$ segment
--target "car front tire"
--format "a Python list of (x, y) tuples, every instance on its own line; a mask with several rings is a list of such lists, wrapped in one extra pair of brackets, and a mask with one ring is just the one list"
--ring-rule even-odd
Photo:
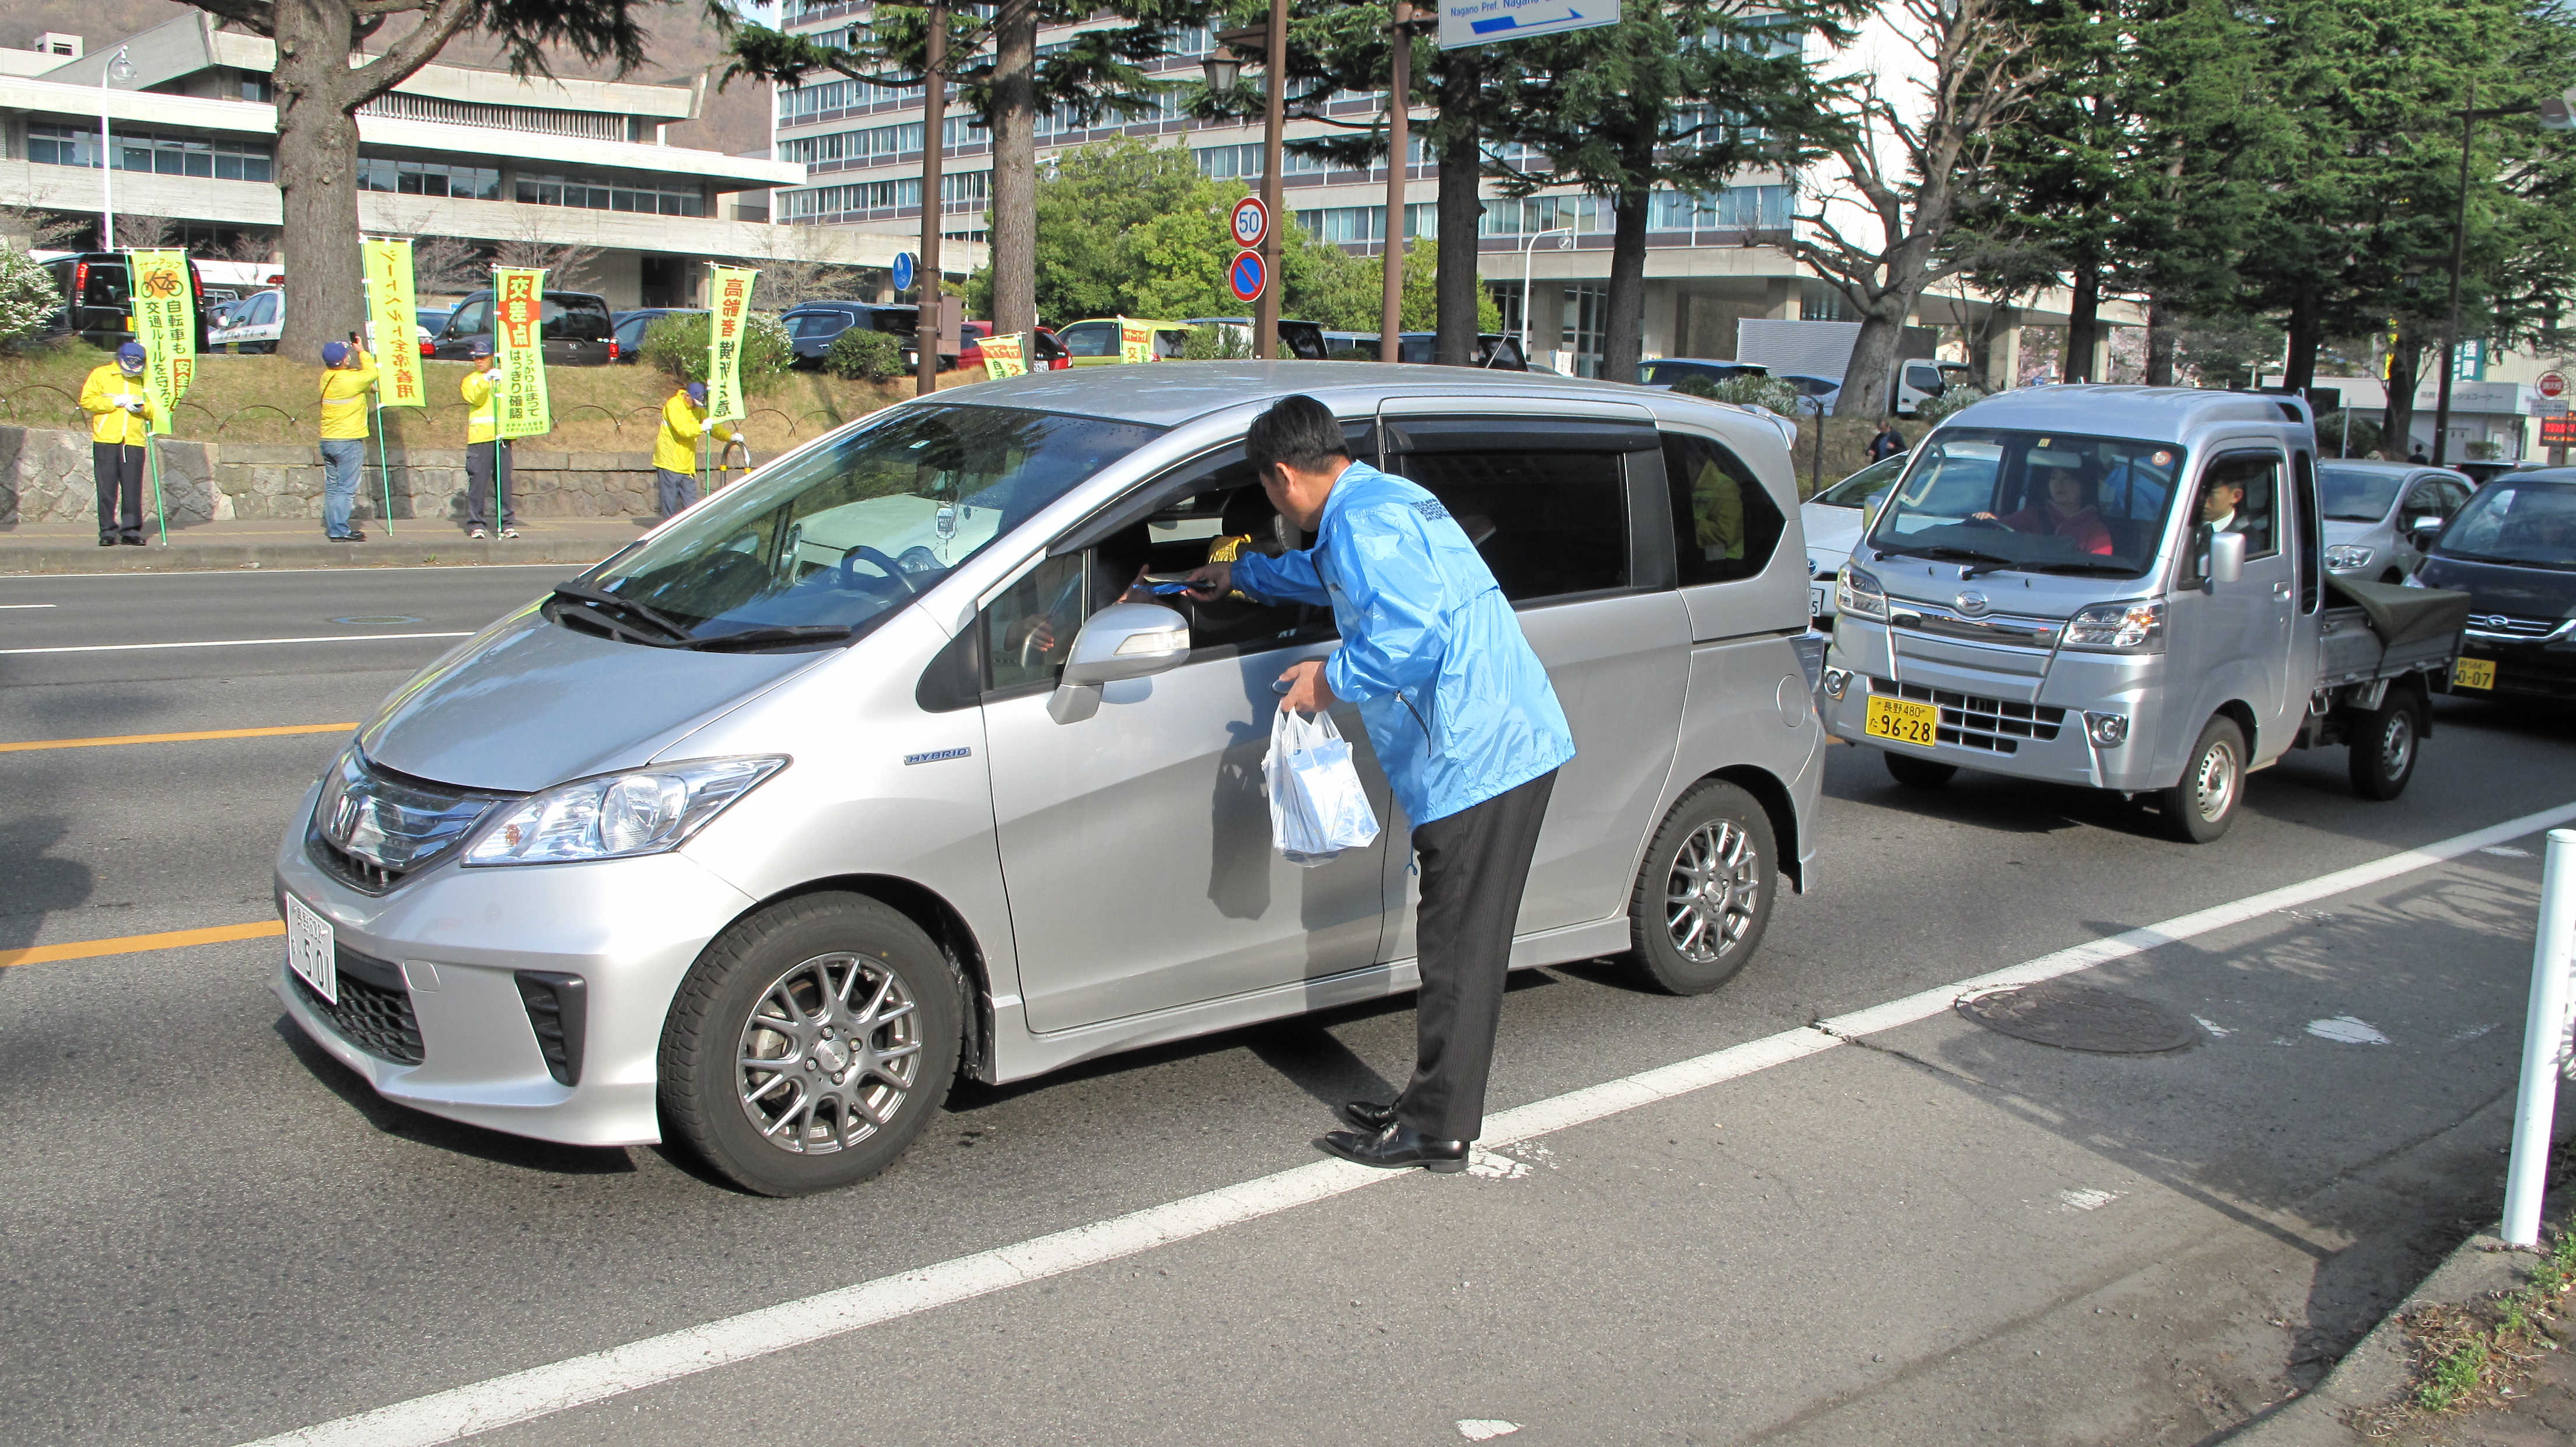
[(2241, 800), (2246, 777), (2247, 744), (2240, 726), (2225, 717), (2215, 717), (2205, 726), (2188, 757), (2183, 777), (2176, 785), (2159, 792), (2160, 806), (2169, 832), (2183, 843), (2211, 843), (2228, 832)]

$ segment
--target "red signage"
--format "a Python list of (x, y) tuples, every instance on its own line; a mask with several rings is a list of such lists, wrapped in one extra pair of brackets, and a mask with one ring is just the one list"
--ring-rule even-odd
[(2564, 375), (2555, 371), (2542, 374), (2537, 382), (2537, 389), (2542, 397), (2553, 399), (2560, 398), (2566, 393), (2567, 383)]
[(2576, 416), (2562, 415), (2540, 418), (2540, 443), (2545, 446), (2561, 446), (2576, 445)]

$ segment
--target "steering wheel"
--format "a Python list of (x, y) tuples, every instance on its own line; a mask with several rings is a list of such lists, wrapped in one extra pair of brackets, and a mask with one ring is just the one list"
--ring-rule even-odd
[(1971, 517), (1961, 521), (1962, 526), (1995, 530), (2010, 530), (2008, 526), (1998, 518), (1986, 517)]
[(875, 566), (901, 587), (907, 595), (918, 596), (921, 591), (910, 579), (896, 560), (867, 545), (855, 545), (843, 554), (839, 567), (843, 586), (855, 588), (862, 586), (852, 567), (854, 562), (863, 561)]
[(935, 573), (943, 570), (943, 566), (936, 554), (923, 545), (915, 544), (898, 557), (897, 563), (907, 570), (912, 572)]

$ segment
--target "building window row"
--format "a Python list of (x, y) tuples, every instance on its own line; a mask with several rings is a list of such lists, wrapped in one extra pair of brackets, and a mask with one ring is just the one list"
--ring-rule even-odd
[(924, 95), (922, 86), (890, 87), (863, 81), (837, 79), (812, 83), (778, 93), (779, 121), (781, 125), (808, 124), (831, 113), (863, 110), (890, 103), (920, 104)]
[(464, 102), (395, 91), (361, 106), (360, 114), (620, 142), (651, 142), (656, 124), (651, 118), (558, 109)]
[[(1263, 144), (1256, 142), (1194, 149), (1194, 154), (1202, 174), (1213, 179), (1258, 178), (1263, 174)], [(1320, 155), (1289, 148), (1283, 150), (1283, 174), (1287, 176), (1318, 175), (1355, 169), (1337, 164)], [(1436, 163), (1428, 139), (1415, 135), (1407, 148), (1411, 167), (1421, 167)]]
[(524, 173), (516, 177), (515, 196), (519, 203), (685, 217), (707, 216), (707, 199), (703, 187), (672, 183), (658, 185), (623, 179)]
[[(1330, 244), (1361, 244), (1385, 242), (1385, 206), (1322, 207), (1295, 211), (1295, 217), (1317, 240)], [(1436, 203), (1413, 203), (1404, 207), (1406, 240), (1438, 236)]]
[(366, 155), (358, 158), (356, 177), (358, 190), (383, 193), (485, 200), (500, 200), (500, 174), (497, 168)]
[(1664, 191), (1653, 193), (1649, 208), (1649, 229), (1655, 231), (1727, 230), (1787, 230), (1791, 224), (1791, 187), (1778, 184), (1728, 187), (1715, 192), (1695, 193)]
[[(893, 179), (782, 192), (782, 214), (789, 222), (919, 209), (922, 194), (920, 177)], [(990, 171), (978, 170), (946, 174), (942, 178), (943, 211), (970, 205), (979, 210), (988, 203)]]
[[(778, 148), (782, 160), (812, 164), (839, 163), (874, 164), (905, 155), (916, 155), (922, 150), (923, 123), (915, 121), (785, 140)], [(943, 124), (943, 150), (989, 144), (989, 134), (975, 117), (951, 116)]]
[[(193, 138), (138, 131), (114, 131), (115, 168), (135, 172), (268, 182), (274, 179), (271, 146), (255, 141)], [(28, 127), (27, 159), (33, 163), (96, 168), (100, 163), (100, 138), (97, 129), (32, 121)]]

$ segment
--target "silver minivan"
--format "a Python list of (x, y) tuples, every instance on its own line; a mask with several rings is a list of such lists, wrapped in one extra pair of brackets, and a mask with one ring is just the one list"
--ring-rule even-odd
[(1434, 491), (1475, 540), (1554, 680), (1580, 751), (1559, 778), (1518, 922), (1516, 967), (1622, 954), (1665, 990), (1713, 990), (1758, 948), (1780, 874), (1809, 885), (1824, 738), (1794, 644), (1808, 620), (1795, 487), (1779, 428), (1759, 413), (1674, 395), (1540, 376), (1387, 365), (1171, 363), (990, 381), (894, 406), (790, 453), (481, 632), (396, 691), (306, 798), (275, 860), (289, 949), (273, 985), (300, 1027), (387, 1098), (439, 1115), (554, 1142), (653, 1143), (669, 1130), (745, 1189), (791, 1195), (867, 1178), (905, 1149), (958, 1074), (1003, 1083), (1126, 1049), (1402, 992), (1416, 983), (1408, 838), (1354, 714), (1341, 718), (1386, 828), (1375, 845), (1302, 869), (1274, 851), (1261, 777), (1280, 671), (1335, 646), (1329, 611), (1246, 601), (1122, 603), (1136, 575), (1298, 545), (1243, 461), (1245, 429), (1274, 397), (1305, 391), (1344, 417), (1353, 453)]

